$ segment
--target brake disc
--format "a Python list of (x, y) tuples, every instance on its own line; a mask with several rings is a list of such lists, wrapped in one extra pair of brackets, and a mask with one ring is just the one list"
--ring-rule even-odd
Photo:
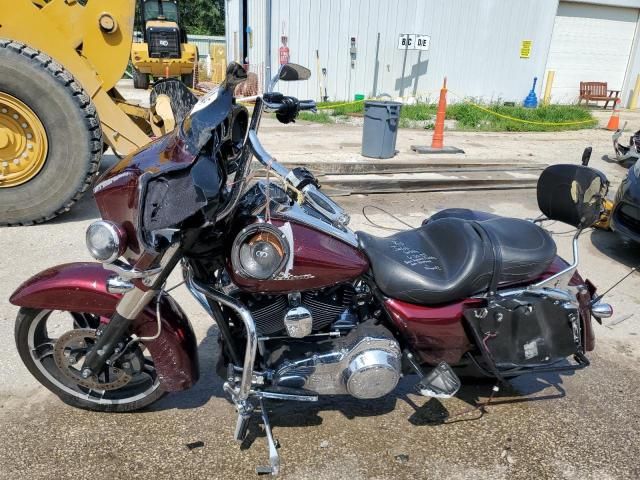
[(95, 329), (76, 329), (67, 332), (58, 338), (54, 346), (53, 356), (58, 369), (65, 378), (80, 386), (93, 390), (116, 390), (126, 385), (132, 378), (124, 369), (107, 365), (99, 375), (94, 375), (88, 378), (83, 378), (81, 372), (82, 363), (88, 352), (95, 343), (96, 337)]

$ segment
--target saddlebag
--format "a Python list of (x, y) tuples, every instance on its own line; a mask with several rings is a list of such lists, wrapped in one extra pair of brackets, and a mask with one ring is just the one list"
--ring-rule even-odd
[(582, 336), (579, 312), (574, 304), (553, 299), (533, 293), (524, 292), (518, 295), (507, 297), (496, 296), (488, 299), (488, 307), (468, 309), (464, 314), (471, 331), (492, 373), (522, 368), (537, 370), (536, 367), (546, 369), (550, 365), (575, 355), (582, 357), (583, 348), (581, 340)]

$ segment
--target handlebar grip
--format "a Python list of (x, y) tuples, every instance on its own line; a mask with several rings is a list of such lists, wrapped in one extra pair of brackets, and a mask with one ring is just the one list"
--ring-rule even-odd
[(315, 110), (317, 109), (317, 105), (315, 101), (313, 100), (299, 100), (298, 105), (299, 103), (299, 110)]

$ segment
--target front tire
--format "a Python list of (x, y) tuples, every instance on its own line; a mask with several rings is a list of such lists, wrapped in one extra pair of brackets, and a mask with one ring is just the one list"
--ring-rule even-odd
[(42, 385), (55, 394), (64, 402), (71, 406), (89, 410), (108, 412), (130, 412), (147, 407), (165, 395), (150, 359), (145, 359), (144, 363), (145, 367), (125, 385), (117, 389), (101, 391), (83, 387), (73, 382), (62, 372), (54, 358), (56, 351), (54, 346), (61, 335), (55, 338), (55, 333), (78, 329), (88, 332), (94, 331), (99, 325), (99, 318), (92, 315), (68, 312), (54, 312), (49, 310), (25, 308), (19, 310), (15, 327), (15, 340), (20, 357), (29, 371)]

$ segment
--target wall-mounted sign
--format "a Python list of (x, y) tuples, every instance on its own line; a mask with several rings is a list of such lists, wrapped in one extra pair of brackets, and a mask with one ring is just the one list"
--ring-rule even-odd
[(523, 40), (521, 43), (520, 54), (520, 58), (530, 58), (532, 45), (532, 40)]
[(429, 50), (430, 42), (430, 36), (426, 35), (416, 35), (416, 49), (421, 50)]
[(421, 34), (400, 34), (398, 39), (398, 43), (397, 48), (401, 50), (429, 50), (430, 42), (430, 36)]

